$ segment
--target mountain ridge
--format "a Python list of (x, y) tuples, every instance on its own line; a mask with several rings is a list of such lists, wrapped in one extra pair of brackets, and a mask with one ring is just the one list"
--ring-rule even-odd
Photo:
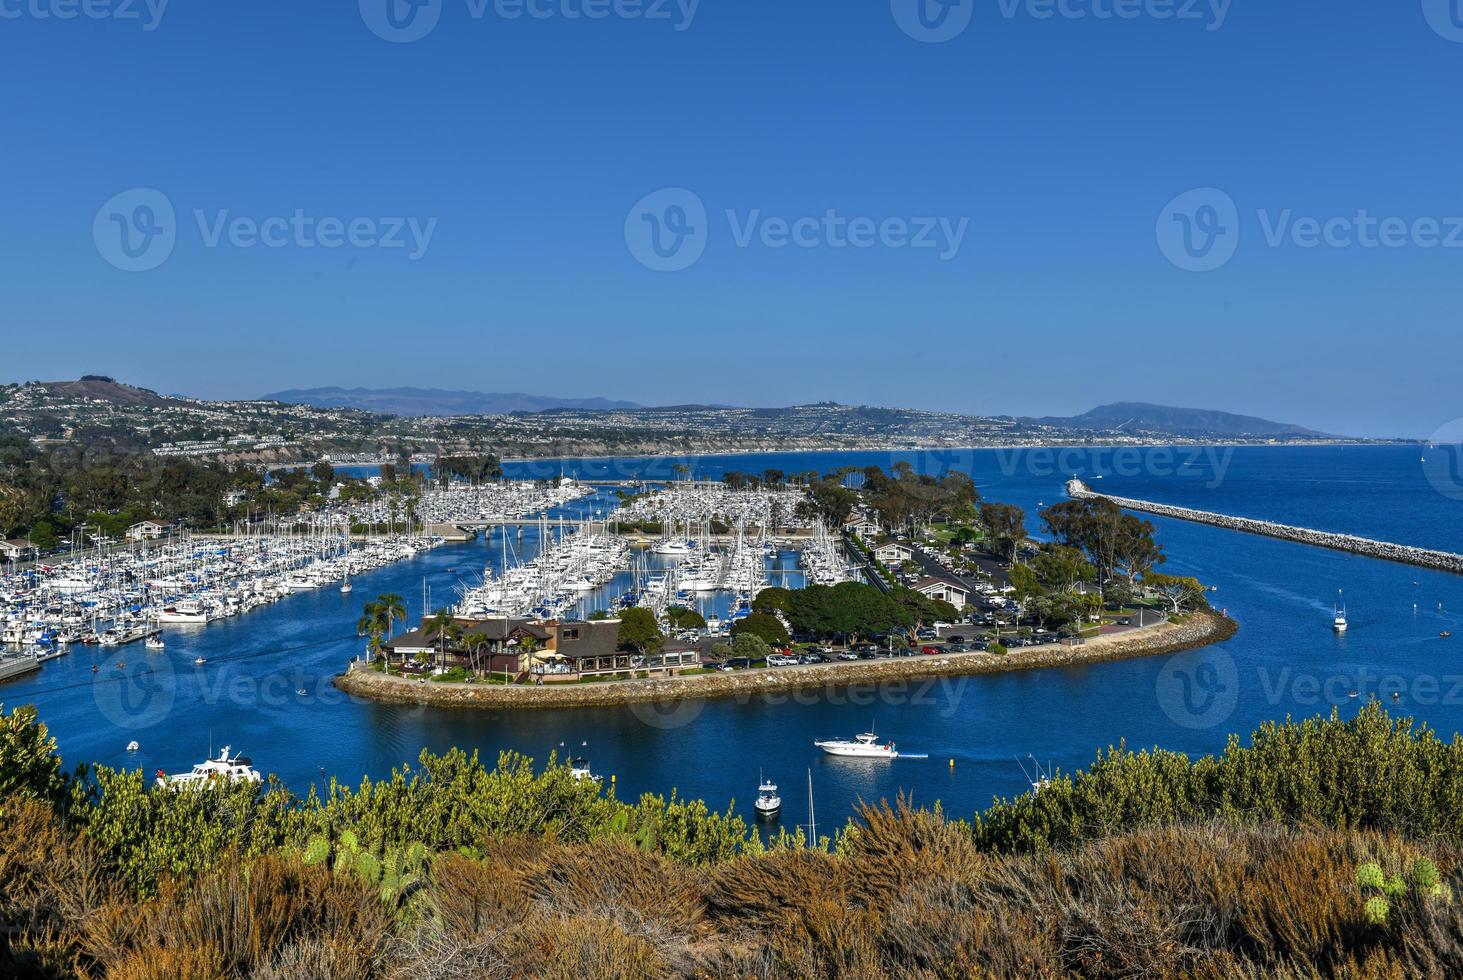
[(1232, 436), (1264, 437), (1269, 436), (1336, 438), (1331, 434), (1290, 423), (1277, 422), (1258, 417), (1210, 409), (1181, 408), (1142, 402), (1115, 402), (1096, 407), (1081, 415), (1068, 417), (1041, 417), (1033, 420), (1041, 424), (1106, 431), (1143, 432), (1160, 432), (1177, 435)]

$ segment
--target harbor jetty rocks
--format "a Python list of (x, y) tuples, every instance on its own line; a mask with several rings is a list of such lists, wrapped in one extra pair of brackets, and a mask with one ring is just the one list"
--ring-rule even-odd
[(1075, 499), (1105, 499), (1122, 508), (1274, 538), (1457, 574), (1463, 574), (1463, 555), (1380, 541), (1352, 535), (1321, 531), (1260, 520), (1237, 517), (1129, 498), (1120, 497), (1094, 492), (1082, 480), (1073, 479), (1067, 483), (1067, 494)]
[(1227, 617), (1206, 609), (1175, 621), (1095, 638), (1078, 645), (1057, 644), (1013, 649), (1002, 655), (983, 653), (951, 654), (650, 679), (551, 685), (521, 685), (442, 683), (388, 675), (359, 662), (333, 680), (338, 688), (353, 696), (381, 702), (467, 708), (519, 709), (611, 706), (696, 699), (751, 698), (765, 693), (823, 689), (854, 684), (889, 683), (947, 676), (990, 674), (1074, 666), (1175, 653), (1223, 641), (1233, 635), (1238, 625)]

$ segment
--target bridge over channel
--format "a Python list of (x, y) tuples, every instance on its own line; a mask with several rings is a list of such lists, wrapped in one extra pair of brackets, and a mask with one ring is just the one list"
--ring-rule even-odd
[(1120, 497), (1094, 492), (1082, 480), (1074, 479), (1067, 483), (1067, 494), (1074, 499), (1106, 499), (1122, 508), (1274, 538), (1457, 574), (1463, 574), (1463, 555), (1361, 537), (1209, 512), (1130, 498)]

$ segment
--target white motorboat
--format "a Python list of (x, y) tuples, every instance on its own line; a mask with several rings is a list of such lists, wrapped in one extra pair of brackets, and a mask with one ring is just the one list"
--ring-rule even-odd
[(201, 600), (195, 599), (181, 599), (176, 602), (165, 606), (157, 614), (157, 620), (161, 623), (190, 624), (207, 624), (210, 619), (208, 612)]
[(151, 650), (161, 650), (165, 648), (165, 643), (160, 635), (155, 634), (148, 637), (145, 643), (145, 648)]
[(1345, 633), (1348, 627), (1346, 607), (1344, 601), (1340, 601), (1333, 606), (1333, 630), (1338, 633)]
[(247, 756), (238, 755), (230, 756), (229, 746), (224, 746), (218, 757), (196, 765), (187, 773), (168, 775), (161, 770), (157, 771), (156, 785), (160, 787), (178, 788), (216, 785), (227, 782), (262, 782), (262, 777), (252, 766), (251, 760)]
[(584, 758), (575, 758), (570, 760), (570, 772), (572, 777), (577, 780), (585, 780), (595, 782), (601, 782), (601, 776), (592, 773), (588, 760)]
[(829, 755), (868, 758), (896, 759), (898, 755), (894, 743), (880, 744), (875, 733), (860, 733), (853, 739), (835, 739), (815, 740), (814, 744)]
[(773, 817), (780, 811), (781, 801), (776, 784), (762, 779), (759, 786), (758, 796), (754, 804), (756, 814), (760, 817)]

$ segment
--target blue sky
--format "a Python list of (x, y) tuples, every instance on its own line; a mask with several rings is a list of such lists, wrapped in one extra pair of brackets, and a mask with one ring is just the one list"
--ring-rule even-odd
[[(100, 372), (166, 391), (226, 398), (310, 385), (412, 385), (616, 397), (652, 404), (694, 401), (774, 405), (829, 399), (986, 413), (1067, 414), (1118, 399), (1238, 410), (1350, 433), (1424, 435), (1457, 416), (1463, 238), (1443, 245), (1462, 206), (1457, 96), (1463, 65), (1463, 0), (1354, 4), (1244, 0), (967, 0), (945, 12), (946, 41), (922, 40), (913, 0), (864, 4), (630, 0), (614, 2), (554, 0), (446, 0), (394, 19), (425, 36), (393, 40), (383, 1), (232, 4), (91, 0), (105, 17), (59, 17), (80, 0), (0, 0), (0, 77), (9, 93), (1, 168), (0, 321), (9, 337), (0, 376), (12, 381)], [(1386, 247), (1368, 229), (1362, 213), (1392, 223)], [(117, 251), (124, 230), (139, 260)], [(649, 247), (657, 223), (666, 260)]]

